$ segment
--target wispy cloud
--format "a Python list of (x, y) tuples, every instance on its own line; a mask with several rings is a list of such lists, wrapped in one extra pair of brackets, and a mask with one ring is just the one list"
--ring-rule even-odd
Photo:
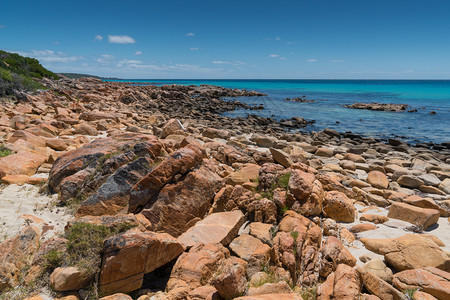
[(194, 33), (190, 32), (191, 33), (187, 33), (186, 36), (190, 37), (194, 37), (196, 35)]
[(58, 41), (54, 41), (53, 44), (55, 45), (59, 45), (61, 43)]
[(126, 44), (133, 44), (137, 41), (131, 37), (127, 35), (121, 35), (123, 36), (115, 35), (108, 35), (108, 39), (109, 43)]
[(192, 51), (196, 51), (200, 49), (197, 47), (191, 47), (190, 50)]
[(131, 65), (142, 64), (142, 61), (138, 60), (132, 60), (124, 59), (120, 61), (119, 61), (117, 65), (116, 66), (118, 67), (122, 67), (124, 65)]
[(317, 62), (318, 60), (314, 58), (313, 58), (306, 60), (306, 62)]
[(340, 63), (345, 61), (341, 59), (336, 59), (331, 61), (333, 63)]
[(143, 54), (142, 51), (137, 51), (133, 54), (137, 56), (138, 56)]
[(72, 56), (62, 52), (56, 52), (52, 50), (33, 50), (29, 52), (21, 51), (11, 51), (19, 54), (23, 56), (32, 57), (37, 59), (42, 62), (50, 63), (55, 62), (70, 62), (77, 61), (83, 59), (83, 57), (79, 56)]
[(269, 57), (272, 58), (276, 58), (280, 56), (279, 54), (270, 54)]
[(99, 35), (97, 35), (94, 37), (94, 41), (102, 41), (103, 40), (103, 36)]
[(113, 55), (107, 54), (103, 54), (99, 56), (101, 57), (97, 59), (97, 63), (98, 62), (104, 65), (108, 65), (115, 61), (115, 56)]
[(234, 62), (228, 61), (216, 60), (211, 62), (214, 64), (225, 64), (237, 66), (241, 65), (245, 65), (245, 63), (239, 60), (238, 60)]
[(276, 37), (275, 39), (276, 41), (280, 41), (282, 39), (280, 37)]

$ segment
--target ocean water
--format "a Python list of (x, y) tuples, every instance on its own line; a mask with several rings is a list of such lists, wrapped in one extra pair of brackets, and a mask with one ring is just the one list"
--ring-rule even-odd
[[(236, 110), (225, 114), (231, 117), (244, 116), (248, 114), (254, 114), (266, 117), (272, 117), (278, 120), (290, 118), (296, 116), (317, 122), (313, 125), (309, 126), (305, 129), (316, 131), (329, 128), (342, 132), (351, 132), (371, 137), (384, 139), (391, 137), (398, 138), (412, 143), (423, 142), (441, 143), (450, 141), (450, 81), (440, 80), (160, 80), (156, 79), (134, 80), (127, 79), (122, 81), (132, 81), (138, 84), (147, 83), (193, 85), (208, 84), (226, 87), (260, 91), (268, 95), (261, 97), (240, 97), (236, 100), (249, 104), (263, 104), (266, 109), (259, 111)], [(357, 102), (403, 103), (409, 105), (411, 109), (418, 109), (416, 113), (402, 112), (386, 112), (350, 109), (343, 106)], [(316, 101), (312, 103), (299, 103), (284, 100), (288, 98), (301, 97)], [(435, 116), (429, 113), (435, 111)]]

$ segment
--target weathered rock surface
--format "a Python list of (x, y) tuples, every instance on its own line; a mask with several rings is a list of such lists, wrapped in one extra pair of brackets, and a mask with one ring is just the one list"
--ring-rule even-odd
[(414, 289), (418, 289), (423, 292), (427, 293), (439, 299), (445, 300), (450, 298), (450, 273), (431, 267), (427, 267), (423, 268), (403, 271), (395, 274), (393, 281), (394, 286), (401, 290)]
[(136, 228), (113, 237), (105, 241), (103, 252), (104, 252), (99, 282), (101, 292), (109, 294), (120, 292), (128, 293), (141, 287), (144, 274), (149, 273), (158, 268), (171, 261), (184, 252), (184, 247), (168, 234), (164, 233), (142, 232)]
[(221, 243), (226, 246), (237, 236), (239, 229), (244, 222), (244, 214), (239, 210), (234, 210), (236, 211), (214, 213), (208, 216), (204, 219), (198, 222), (192, 227), (178, 237), (178, 241), (186, 247), (191, 247), (198, 243), (208, 244), (209, 243)]
[(404, 203), (394, 202), (391, 206), (389, 210), (388, 217), (391, 218), (398, 219), (412, 223), (414, 225), (420, 226), (425, 229), (437, 223), (439, 219), (440, 215), (439, 210), (423, 208), (418, 207), (414, 206)]
[(207, 169), (202, 167), (192, 172), (188, 173), (184, 179), (176, 183), (168, 184), (161, 190), (156, 199), (148, 203), (141, 212), (151, 223), (154, 231), (163, 231), (177, 237), (183, 233), (193, 225), (192, 221), (198, 221), (206, 215), (211, 205), (215, 192), (219, 190), (222, 185), (222, 180), (218, 175)]
[(439, 248), (439, 246), (430, 239), (419, 235), (406, 235), (393, 239), (374, 239), (362, 238), (361, 241), (365, 246), (369, 250), (379, 254), (384, 255), (386, 262), (395, 269), (400, 271), (425, 267), (435, 267), (448, 272), (450, 269), (450, 259), (446, 253)]
[(339, 222), (354, 222), (356, 215), (356, 211), (351, 200), (344, 194), (340, 192), (336, 191), (330, 191), (325, 194), (323, 212), (329, 217)]

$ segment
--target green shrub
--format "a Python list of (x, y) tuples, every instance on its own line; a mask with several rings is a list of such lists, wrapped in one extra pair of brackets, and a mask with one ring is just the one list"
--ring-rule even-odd
[(12, 151), (8, 149), (3, 146), (0, 146), (0, 157), (4, 157), (12, 154)]

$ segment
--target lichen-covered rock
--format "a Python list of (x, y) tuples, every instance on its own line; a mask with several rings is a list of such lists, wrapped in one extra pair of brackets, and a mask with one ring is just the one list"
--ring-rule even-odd
[(197, 146), (188, 145), (176, 151), (155, 168), (142, 179), (134, 185), (130, 192), (129, 206), (128, 211), (131, 212), (136, 212), (143, 207), (169, 182), (178, 174), (184, 175), (186, 173), (192, 168), (198, 165), (202, 162), (202, 151)]
[(325, 196), (323, 211), (327, 216), (339, 222), (354, 222), (356, 215), (356, 211), (351, 200), (344, 194), (338, 191), (328, 191)]

